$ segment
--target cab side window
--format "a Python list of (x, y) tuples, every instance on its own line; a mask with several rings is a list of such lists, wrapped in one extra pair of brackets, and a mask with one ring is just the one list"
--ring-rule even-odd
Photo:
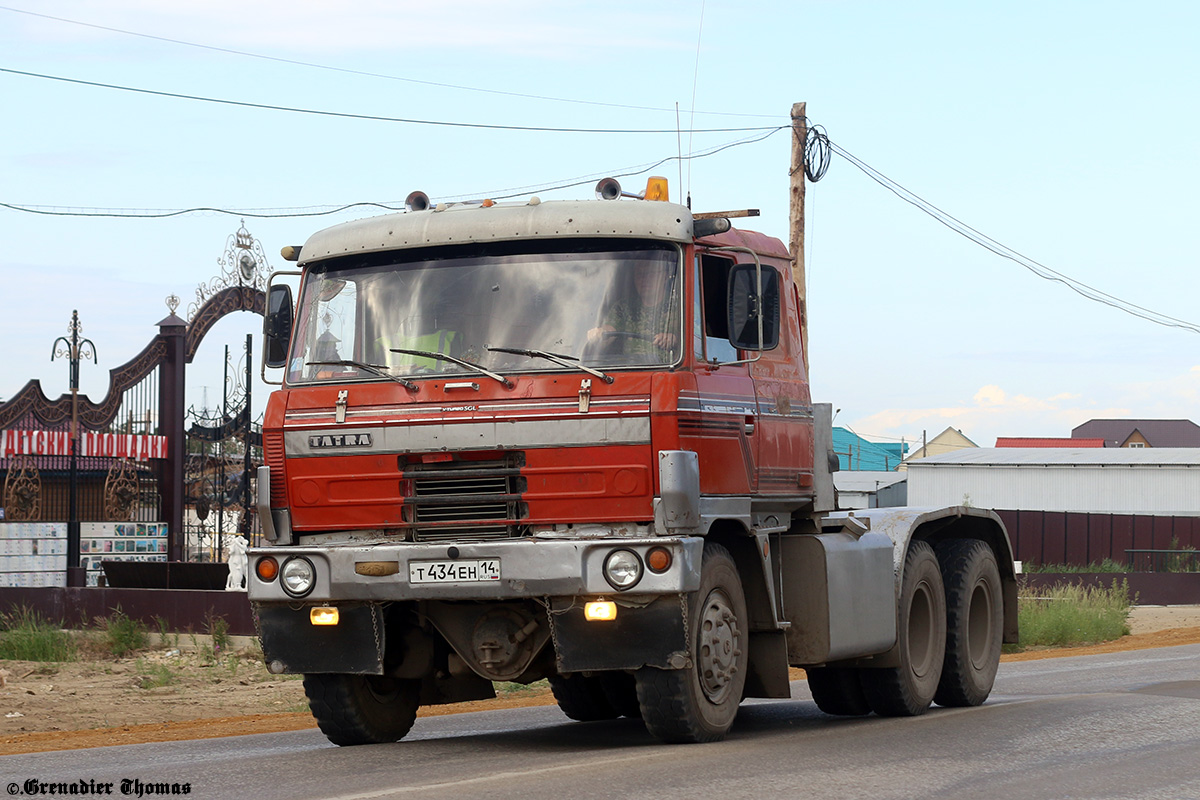
[(696, 355), (710, 362), (731, 362), (739, 359), (739, 352), (729, 343), (728, 318), (728, 278), (733, 262), (728, 258), (706, 254), (697, 256), (697, 311), (696, 318), (697, 330)]

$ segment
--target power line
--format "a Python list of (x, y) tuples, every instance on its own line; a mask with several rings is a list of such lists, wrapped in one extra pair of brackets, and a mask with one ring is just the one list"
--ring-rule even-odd
[[(144, 219), (162, 219), (197, 213), (210, 213), (264, 219), (327, 216), (351, 209), (369, 207), (389, 211), (404, 211), (405, 205), (402, 201), (380, 202), (367, 202), (363, 201), (337, 206), (307, 206), (270, 209), (230, 209), (208, 206), (172, 209), (87, 208), (83, 210), (76, 206), (30, 205), (0, 202), (0, 208), (45, 216)], [(490, 198), (496, 200), (506, 200), (540, 191), (554, 191), (588, 184), (602, 177), (626, 177), (643, 174), (673, 160), (682, 159), (690, 160), (713, 156), (731, 148), (760, 142), (785, 128), (779, 127), (758, 135), (712, 147), (688, 156), (670, 156), (650, 163), (569, 179), (554, 183), (530, 185), (488, 192), (474, 192), (452, 197)]]
[(1013, 261), (1043, 280), (1061, 283), (1083, 297), (1161, 326), (1179, 328), (1200, 334), (1200, 325), (1154, 311), (1093, 287), (1036, 261), (991, 238), (927, 201), (859, 159), (834, 142), (829, 142), (830, 148), (844, 158), (874, 181), (960, 235), (1001, 257)]
[[(539, 126), (519, 126), (392, 117), (320, 110), (240, 101), (133, 87), (24, 71), (0, 67), (0, 72), (10, 74), (72, 84), (176, 99), (180, 99), (239, 107), (359, 120), (446, 127), (527, 132), (604, 134), (675, 134), (677, 129), (624, 129), (574, 128)], [(773, 130), (777, 129), (769, 126), (741, 127), (697, 129), (692, 133), (723, 133)]]
[[(303, 67), (360, 76), (390, 80), (432, 87), (544, 101), (643, 111), (668, 112), (674, 110), (669, 108), (604, 102), (533, 94), (430, 81), (286, 58), (155, 35), (50, 15), (0, 5), (1, 10), (114, 33), (216, 52)], [(726, 112), (695, 111), (691, 113), (714, 116), (774, 118), (775, 115), (749, 114)]]
[(128, 218), (163, 219), (197, 213), (212, 213), (255, 218), (314, 217), (334, 214), (354, 208), (369, 207), (395, 211), (404, 210), (404, 206), (394, 207), (383, 203), (367, 202), (358, 202), (318, 211), (292, 211), (288, 213), (263, 213), (248, 209), (224, 209), (216, 207), (194, 207), (183, 209), (109, 209), (95, 208), (85, 211), (58, 210), (62, 206), (23, 205), (0, 202), (0, 207), (16, 211), (47, 216), (77, 217)]

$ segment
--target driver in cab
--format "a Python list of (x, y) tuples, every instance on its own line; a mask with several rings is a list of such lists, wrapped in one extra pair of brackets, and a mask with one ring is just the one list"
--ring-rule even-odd
[(679, 307), (674, 295), (674, 273), (657, 265), (635, 265), (632, 281), (633, 290), (612, 303), (605, 314), (602, 324), (588, 331), (588, 344), (598, 344), (607, 348), (611, 342), (620, 341), (616, 346), (622, 353), (662, 356), (663, 352), (674, 350), (679, 341)]

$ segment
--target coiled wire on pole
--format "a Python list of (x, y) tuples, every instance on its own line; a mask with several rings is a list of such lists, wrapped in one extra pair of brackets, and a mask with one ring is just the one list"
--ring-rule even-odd
[(814, 183), (822, 179), (829, 168), (831, 157), (831, 149), (829, 139), (825, 130), (822, 126), (817, 125), (808, 128), (804, 145), (803, 162), (805, 173), (808, 179)]

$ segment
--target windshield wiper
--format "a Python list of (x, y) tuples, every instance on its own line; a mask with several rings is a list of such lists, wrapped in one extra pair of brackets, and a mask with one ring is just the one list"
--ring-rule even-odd
[(490, 371), (478, 364), (441, 353), (431, 351), (395, 348), (390, 348), (390, 352), (392, 352), (450, 362), (477, 372), (501, 383), (507, 388), (511, 389), (515, 386), (508, 378)]
[(578, 358), (573, 356), (553, 353), (543, 350), (485, 346), (485, 349), (491, 352), (498, 352), (521, 355), (546, 359), (561, 366), (576, 368), (601, 379), (609, 385), (614, 382), (614, 378), (598, 370), (586, 366), (580, 363)]
[(352, 367), (364, 370), (373, 374), (395, 381), (411, 391), (417, 391), (419, 387), (416, 383), (394, 375), (390, 374), (386, 365), (374, 365), (352, 360), (331, 360), (327, 361), (311, 361), (307, 364), (318, 366), (339, 366)]

